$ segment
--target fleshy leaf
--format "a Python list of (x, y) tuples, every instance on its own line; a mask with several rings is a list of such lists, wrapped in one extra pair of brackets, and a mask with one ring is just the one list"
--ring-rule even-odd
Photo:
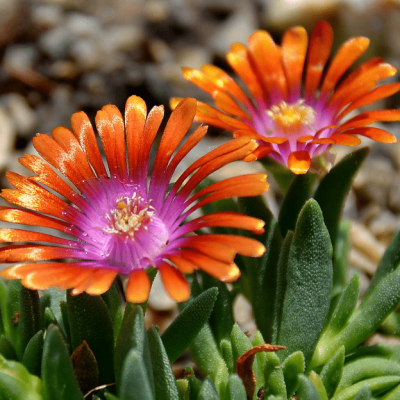
[(40, 305), (39, 296), (37, 290), (33, 290), (27, 289), (21, 286), (20, 293), (20, 346), (18, 350), (19, 356), (21, 359), (26, 347), (28, 343), (35, 334), (39, 331), (41, 327), (40, 312)]
[(116, 288), (116, 284), (115, 281), (108, 291), (101, 296), (105, 302), (109, 310), (112, 319), (114, 331), (114, 339), (116, 343), (116, 341), (122, 324), (123, 316), (121, 301), (118, 292)]
[(298, 216), (305, 203), (311, 196), (312, 191), (317, 175), (310, 173), (302, 175), (296, 175), (292, 181), (281, 206), (278, 221), (282, 236), (285, 237), (288, 230), (294, 230)]
[(194, 299), (187, 305), (179, 315), (171, 324), (162, 335), (161, 338), (169, 359), (172, 364), (184, 351), (190, 344), (210, 317), (214, 305), (217, 298), (218, 292), (218, 288), (210, 288)]
[(312, 383), (316, 389), (321, 399), (322, 400), (328, 400), (328, 396), (324, 385), (322, 381), (320, 376), (314, 371), (311, 371), (310, 376), (309, 374), (309, 379)]
[(299, 350), (303, 352), (307, 365), (311, 357), (320, 334), (324, 326), (329, 309), (332, 286), (332, 248), (328, 232), (325, 226), (320, 208), (315, 200), (309, 200), (303, 208), (299, 217), (289, 254), (287, 274), (287, 281), (282, 312), (282, 316), (277, 343), (288, 347), (278, 354), (282, 360), (293, 352)]
[(198, 396), (198, 400), (220, 400), (220, 397), (219, 397), (215, 387), (210, 377), (207, 377), (203, 383)]
[(338, 386), (342, 376), (343, 370), (345, 351), (344, 345), (339, 348), (339, 349), (324, 366), (321, 372), (320, 376), (326, 390), (328, 397), (331, 398), (334, 394)]
[(275, 353), (271, 352), (269, 353), (265, 353), (266, 359), (264, 374), (265, 374), (265, 395), (271, 395), (269, 394), (286, 396), (286, 387), (283, 370), (280, 368), (280, 361), (278, 356)]
[(297, 389), (299, 382), (299, 378), (300, 374), (304, 373), (305, 369), (305, 361), (302, 352), (298, 351), (289, 355), (285, 360), (282, 365), (283, 372), (284, 374), (287, 391), (287, 397), (290, 398), (294, 394)]
[(369, 153), (369, 148), (363, 148), (353, 152), (346, 156), (329, 171), (321, 181), (313, 197), (318, 203), (322, 211), (325, 223), (330, 235), (333, 246), (336, 246), (337, 229), (346, 197), (352, 182), (357, 172)]
[(21, 285), (20, 281), (13, 280), (7, 283), (7, 289), (5, 301), (5, 307), (3, 310), (4, 325), (6, 333), (6, 335), (11, 341), (18, 354), (18, 350), (20, 347), (20, 326), (19, 322), (20, 318), (20, 293)]
[[(14, 400), (43, 400), (41, 393), (42, 383), (38, 377), (31, 375), (21, 363), (14, 361), (7, 360), (2, 356), (0, 354), (0, 393), (1, 399)], [(57, 399), (61, 399), (58, 396)]]
[(175, 400), (179, 398), (178, 390), (176, 384), (175, 378), (166, 352), (161, 339), (155, 327), (151, 326), (147, 332), (150, 351), (154, 379), (155, 389), (155, 399), (161, 398), (165, 400)]
[(351, 248), (350, 235), (350, 220), (344, 220), (339, 223), (336, 239), (336, 243), (334, 247), (333, 266), (333, 282), (332, 297), (333, 297), (342, 292), (342, 291), (346, 285), (348, 277), (348, 264), (349, 252)]
[(41, 370), (41, 365), (43, 349), (44, 341), (44, 331), (39, 331), (34, 335), (28, 343), (26, 347), (22, 358), (22, 362), (30, 373), (35, 375), (40, 376)]
[(228, 379), (225, 394), (225, 399), (223, 400), (245, 400), (246, 398), (246, 392), (242, 382), (240, 378), (235, 374), (231, 374)]
[(115, 376), (117, 391), (119, 391), (122, 371), (126, 357), (131, 349), (135, 349), (140, 354), (144, 361), (147, 371), (147, 375), (153, 392), (154, 394), (154, 386), (153, 377), (150, 354), (147, 335), (145, 329), (143, 313), (141, 306), (136, 306), (132, 309), (126, 310), (127, 314), (123, 321), (117, 341), (115, 352)]
[(142, 356), (139, 351), (133, 348), (128, 353), (124, 361), (121, 376), (121, 381), (119, 391), (120, 400), (153, 400), (154, 398), (152, 386), (149, 379), (145, 363)]
[(297, 394), (298, 399), (301, 400), (323, 400), (320, 396), (316, 388), (313, 384), (306, 376), (301, 374), (299, 377), (299, 384)]
[(2, 354), (6, 359), (11, 360), (18, 360), (18, 355), (17, 357), (16, 351), (10, 339), (4, 335), (0, 335), (0, 354)]
[(44, 344), (42, 362), (42, 380), (44, 396), (46, 400), (72, 400), (84, 400), (83, 396), (80, 390), (74, 374), (73, 369), (66, 346), (62, 338), (61, 334), (56, 326), (53, 325), (48, 328)]
[(68, 316), (70, 330), (72, 350), (74, 350), (83, 343), (84, 339), (86, 341), (95, 356), (99, 370), (99, 384), (105, 384), (114, 382), (113, 353), (114, 342), (113, 333), (113, 328), (110, 314), (106, 305), (100, 296), (92, 296), (85, 293), (76, 296), (72, 296), (69, 291), (67, 292)]
[(244, 263), (249, 280), (250, 286), (250, 297), (257, 326), (268, 344), (272, 341), (273, 324), (278, 268), (279, 251), (282, 243), (282, 239), (278, 224), (274, 219), (272, 214), (266, 206), (262, 197), (250, 197), (248, 198), (240, 198), (238, 201), (240, 211), (247, 215), (260, 218), (265, 222), (265, 232), (261, 235), (253, 235), (253, 237), (264, 244), (267, 250), (263, 256), (258, 258), (244, 258)]

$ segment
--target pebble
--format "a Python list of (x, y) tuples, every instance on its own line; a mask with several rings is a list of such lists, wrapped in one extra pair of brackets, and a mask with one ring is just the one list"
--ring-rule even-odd
[(43, 52), (51, 57), (56, 58), (66, 57), (68, 55), (71, 48), (74, 45), (75, 39), (74, 37), (66, 27), (62, 26), (58, 26), (43, 33), (39, 39), (39, 44)]
[(33, 45), (25, 44), (15, 44), (7, 47), (4, 54), (2, 64), (5, 71), (12, 71), (16, 69), (32, 69), (35, 63), (39, 56), (37, 48)]
[(369, 226), (370, 231), (372, 232), (374, 236), (386, 245), (388, 245), (397, 231), (400, 229), (400, 217), (394, 214), (388, 210), (384, 210), (378, 215), (370, 221)]
[(13, 157), (13, 153), (14, 145), (16, 138), (16, 129), (15, 124), (12, 118), (4, 107), (0, 107), (0, 138), (1, 136), (0, 145), (0, 171), (8, 165), (9, 159)]
[(356, 269), (365, 273), (369, 276), (371, 276), (375, 273), (377, 266), (377, 264), (371, 261), (365, 254), (354, 248), (351, 248), (349, 254), (349, 264)]
[(24, 136), (28, 136), (32, 135), (35, 128), (38, 122), (37, 117), (35, 113), (29, 105), (25, 97), (18, 93), (12, 93), (6, 96), (7, 109), (10, 115), (13, 120), (15, 127), (17, 133)]
[(144, 33), (142, 28), (137, 24), (126, 24), (128, 25), (112, 26), (104, 30), (100, 41), (102, 48), (106, 53), (111, 55), (118, 52), (129, 52), (134, 50), (141, 44), (144, 39)]
[(351, 242), (354, 247), (375, 264), (378, 264), (382, 257), (384, 253), (386, 248), (384, 244), (380, 243), (368, 229), (362, 224), (358, 222), (353, 220), (351, 223), (350, 233), (351, 237)]
[(159, 274), (157, 274), (153, 282), (148, 302), (149, 306), (155, 310), (160, 311), (170, 311), (174, 310), (177, 306), (176, 302), (168, 295), (165, 289)]
[(76, 41), (72, 46), (71, 51), (71, 55), (76, 61), (79, 67), (85, 71), (89, 71), (94, 70), (100, 68), (102, 63), (104, 59), (104, 54), (97, 40), (90, 38), (84, 38)]
[(38, 5), (32, 8), (31, 17), (34, 24), (38, 27), (44, 29), (48, 29), (56, 27), (61, 25), (63, 18), (63, 12), (60, 6), (56, 5)]

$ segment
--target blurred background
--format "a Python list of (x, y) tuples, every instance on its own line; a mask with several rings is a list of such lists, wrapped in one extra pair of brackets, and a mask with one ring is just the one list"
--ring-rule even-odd
[[(192, 96), (204, 101), (210, 100), (206, 94), (184, 80), (181, 73), (181, 66), (198, 68), (203, 64), (212, 63), (230, 72), (224, 56), (233, 42), (247, 43), (248, 36), (257, 29), (267, 29), (279, 44), (284, 29), (294, 25), (303, 25), (310, 33), (317, 20), (325, 19), (333, 25), (335, 36), (335, 49), (349, 37), (362, 35), (371, 38), (371, 44), (363, 60), (379, 55), (400, 69), (400, 1), (392, 0), (0, 0), (0, 182), (2, 187), (9, 187), (4, 173), (9, 170), (27, 174), (17, 160), (25, 153), (35, 153), (30, 139), (38, 132), (48, 133), (58, 125), (70, 126), (70, 117), (75, 111), (84, 110), (93, 121), (97, 109), (110, 102), (123, 110), (127, 97), (134, 94), (144, 98), (149, 108), (163, 103), (169, 115), (168, 100), (174, 96), (183, 97)], [(364, 143), (371, 146), (370, 156), (357, 177), (346, 205), (345, 216), (352, 219), (352, 247), (350, 259), (353, 269), (359, 271), (364, 291), (388, 243), (400, 226), (400, 145), (381, 145), (366, 139)], [(210, 135), (203, 144), (203, 152), (232, 136), (210, 127)], [(174, 305), (162, 293), (159, 298), (153, 295), (152, 304), (154, 308), (172, 316)], [(253, 327), (248, 308), (243, 304), (237, 309), (237, 317), (244, 330), (251, 331)], [(267, 196), (272, 212), (277, 212), (281, 198), (272, 181), (272, 187)], [(398, 108), (400, 96), (395, 96), (375, 107)], [(391, 124), (384, 127), (400, 138), (400, 124)], [(338, 147), (333, 149), (338, 159), (351, 149)], [(245, 165), (250, 170), (261, 170), (259, 163)], [(231, 167), (230, 173), (244, 172), (242, 163), (240, 167)]]

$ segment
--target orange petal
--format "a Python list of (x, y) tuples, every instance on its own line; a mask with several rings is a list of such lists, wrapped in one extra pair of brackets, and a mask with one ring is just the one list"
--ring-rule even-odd
[(126, 156), (125, 139), (124, 122), (121, 114), (117, 107), (109, 104), (101, 108), (108, 113), (110, 120), (114, 129), (116, 158), (118, 173), (120, 177), (124, 178), (127, 173)]
[(202, 72), (198, 70), (190, 68), (184, 67), (183, 66), (182, 71), (184, 78), (202, 89), (208, 93), (211, 94), (215, 91), (219, 89), (219, 88), (214, 82), (214, 81), (207, 76)]
[(226, 113), (236, 116), (242, 119), (251, 119), (234, 100), (227, 94), (221, 91), (214, 91), (212, 94), (216, 106)]
[(101, 269), (96, 275), (96, 277), (91, 283), (85, 290), (87, 294), (94, 295), (100, 295), (106, 292), (111, 286), (117, 274), (118, 273), (114, 270)]
[(282, 42), (282, 61), (284, 68), (290, 95), (294, 98), (300, 97), (301, 84), (305, 58), (307, 50), (308, 39), (306, 30), (302, 27), (293, 27), (285, 32)]
[(319, 21), (311, 34), (308, 55), (308, 59), (306, 71), (305, 90), (308, 99), (312, 99), (314, 97), (319, 85), (325, 64), (329, 57), (333, 41), (333, 31), (330, 25), (324, 21)]
[(297, 152), (292, 152), (289, 156), (288, 161), (288, 165), (291, 171), (296, 174), (306, 174), (311, 164), (310, 154), (306, 151), (295, 151)]
[(321, 95), (324, 96), (334, 89), (335, 85), (344, 73), (365, 51), (368, 47), (369, 43), (369, 39), (362, 37), (356, 37), (350, 39), (341, 46), (331, 63), (324, 79), (321, 90)]
[(158, 268), (165, 288), (168, 293), (175, 301), (180, 302), (188, 300), (190, 296), (190, 288), (188, 283), (180, 271), (170, 265), (166, 263), (162, 263)]
[(134, 270), (130, 273), (128, 282), (125, 290), (126, 300), (133, 303), (141, 303), (147, 301), (150, 291), (151, 287), (151, 283), (149, 277), (146, 272), (142, 269), (137, 269), (139, 270)]
[(269, 154), (273, 151), (273, 148), (269, 145), (268, 144), (260, 146), (256, 149), (248, 156), (243, 159), (243, 161), (247, 162), (251, 162), (262, 158)]
[(139, 96), (130, 96), (126, 103), (125, 113), (126, 135), (128, 160), (130, 176), (134, 177), (137, 168), (141, 161), (139, 156), (143, 138), (143, 131), (146, 119), (147, 111), (146, 103)]
[(60, 126), (52, 130), (51, 134), (53, 138), (68, 154), (73, 162), (79, 170), (85, 179), (90, 179), (95, 177), (95, 176), (79, 143), (77, 139), (69, 129)]
[(80, 111), (72, 115), (71, 120), (71, 124), (74, 135), (78, 138), (82, 148), (86, 155), (90, 163), (93, 167), (95, 171), (98, 176), (106, 176), (107, 174), (106, 170), (104, 166), (98, 146), (94, 131), (91, 123), (88, 117), (84, 112)]
[(182, 273), (189, 274), (194, 272), (198, 268), (196, 265), (189, 261), (183, 258), (179, 255), (171, 255), (167, 258), (172, 262), (173, 262)]
[(161, 139), (154, 164), (151, 183), (153, 186), (158, 183), (158, 178), (164, 171), (172, 155), (180, 143), (192, 124), (196, 112), (197, 102), (194, 98), (186, 98), (174, 109), (168, 121)]
[(356, 146), (360, 144), (361, 140), (357, 137), (353, 135), (349, 134), (335, 134), (331, 136), (331, 139), (335, 141), (335, 144), (350, 146)]
[(299, 137), (297, 140), (297, 142), (302, 143), (304, 143), (313, 139), (314, 136), (312, 135), (304, 135), (306, 136)]
[(330, 138), (318, 138), (311, 141), (313, 142), (310, 143), (317, 144), (327, 144), (325, 145), (333, 144), (336, 142)]
[(287, 96), (287, 84), (278, 49), (271, 36), (265, 31), (260, 30), (252, 34), (249, 39), (249, 48), (257, 66), (262, 80), (269, 92), (275, 92), (279, 91), (285, 100)]
[(396, 143), (397, 141), (396, 137), (388, 132), (382, 129), (371, 127), (366, 127), (362, 128), (358, 128), (352, 129), (345, 131), (346, 134), (359, 135), (367, 137), (381, 143)]

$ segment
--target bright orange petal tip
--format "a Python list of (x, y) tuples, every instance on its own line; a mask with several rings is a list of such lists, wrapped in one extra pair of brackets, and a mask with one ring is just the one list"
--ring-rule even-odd
[(150, 291), (151, 287), (151, 283), (149, 278), (147, 274), (144, 270), (134, 270), (130, 275), (125, 291), (126, 297), (126, 301), (134, 303), (142, 303), (147, 301)]
[[(334, 38), (332, 27), (326, 21), (318, 21), (309, 39), (303, 27), (292, 27), (284, 33), (281, 45), (276, 44), (269, 33), (259, 30), (250, 35), (247, 46), (240, 43), (233, 43), (226, 59), (242, 83), (233, 87), (231, 78), (224, 71), (208, 65), (200, 71), (183, 68), (184, 77), (211, 95), (216, 108), (208, 106), (207, 111), (198, 112), (196, 120), (230, 131), (235, 136), (243, 135), (242, 130), (258, 141), (259, 147), (253, 154), (245, 157), (244, 161), (249, 162), (268, 156), (290, 168), (294, 174), (307, 173), (309, 161), (301, 152), (308, 152), (309, 158), (323, 155), (331, 146), (336, 144), (354, 146), (357, 140), (348, 137), (356, 134), (386, 143), (395, 143), (395, 138), (390, 135), (371, 131), (369, 126), (375, 122), (399, 121), (398, 110), (381, 110), (368, 112), (344, 122), (347, 115), (362, 107), (391, 96), (400, 90), (400, 83), (381, 85), (381, 81), (392, 76), (397, 72), (395, 67), (376, 57), (353, 69), (353, 65), (367, 49), (370, 42), (368, 38), (362, 37), (349, 38), (332, 56), (331, 52)], [(245, 88), (236, 91), (236, 87)]]

